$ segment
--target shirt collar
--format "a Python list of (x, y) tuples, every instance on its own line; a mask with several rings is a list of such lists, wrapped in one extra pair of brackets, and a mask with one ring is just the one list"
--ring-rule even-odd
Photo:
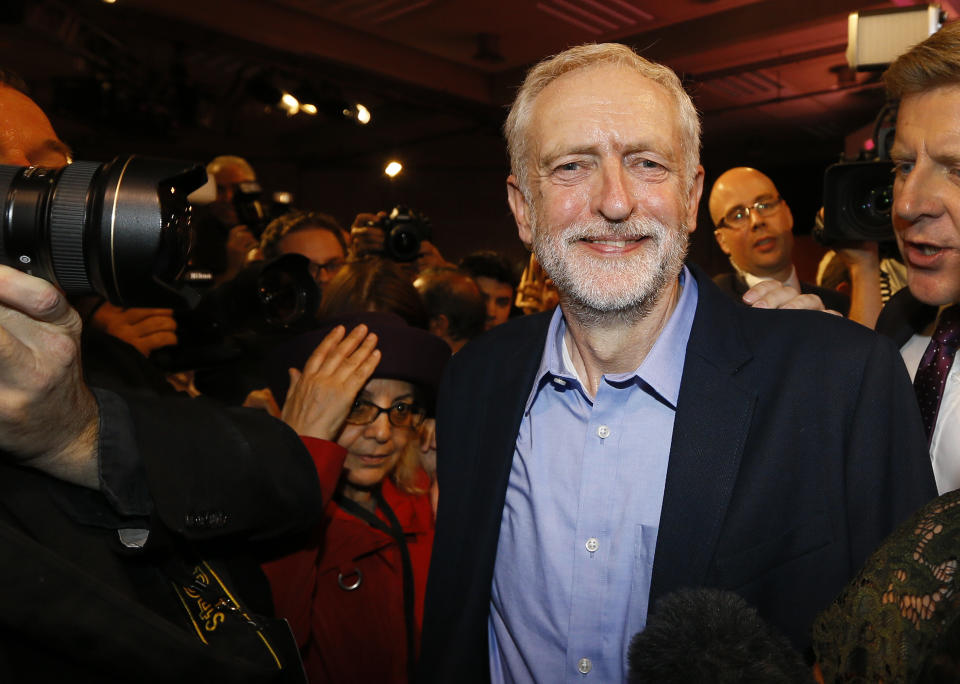
[[(631, 372), (603, 376), (606, 381), (617, 384), (624, 384), (639, 380), (675, 408), (678, 399), (687, 343), (692, 325), (698, 298), (698, 286), (685, 265), (678, 276), (681, 290), (677, 304), (650, 351), (638, 368)], [(550, 322), (540, 365), (535, 376), (535, 382), (525, 409), (529, 410), (536, 396), (545, 385), (552, 382), (559, 387), (582, 387), (565, 346), (565, 340), (567, 327), (561, 308), (557, 307)]]
[[(734, 266), (743, 277), (749, 289), (757, 284), (766, 280), (774, 280), (774, 278), (757, 276), (737, 268), (734, 263)], [(786, 280), (781, 284), (794, 288), (797, 292), (801, 292), (798, 276), (795, 268), (792, 264), (790, 274)]]

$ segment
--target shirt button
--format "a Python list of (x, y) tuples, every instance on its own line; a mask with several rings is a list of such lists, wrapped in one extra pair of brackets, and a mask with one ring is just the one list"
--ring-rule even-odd
[(592, 668), (592, 664), (589, 658), (581, 658), (578, 662), (578, 669), (580, 673), (585, 675), (589, 673)]
[(600, 438), (603, 439), (607, 438), (610, 434), (610, 430), (608, 426), (604, 425), (600, 425), (598, 428), (597, 433)]
[(598, 550), (599, 546), (599, 541), (595, 538), (590, 538), (586, 541), (585, 546), (588, 551), (592, 553)]

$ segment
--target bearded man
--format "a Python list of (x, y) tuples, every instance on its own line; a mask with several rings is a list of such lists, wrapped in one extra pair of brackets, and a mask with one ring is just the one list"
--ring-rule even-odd
[(506, 187), (521, 239), (531, 246), (561, 295), (558, 310), (500, 325), (458, 353), (448, 368), (438, 404), (439, 508), (425, 612), (421, 666), (422, 681), (623, 682), (629, 639), (644, 627), (650, 602), (681, 587), (702, 585), (735, 590), (802, 647), (809, 643), (809, 624), (899, 520), (935, 494), (919, 416), (897, 350), (866, 329), (822, 312), (777, 310), (776, 291), (760, 289), (749, 308), (732, 303), (701, 271), (683, 264), (703, 185), (697, 113), (675, 74), (618, 44), (575, 47), (531, 69), (504, 126), (513, 166)]

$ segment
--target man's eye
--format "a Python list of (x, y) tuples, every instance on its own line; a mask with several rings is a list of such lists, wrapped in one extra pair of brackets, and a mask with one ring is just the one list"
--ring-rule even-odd
[(746, 210), (742, 208), (730, 212), (728, 216), (731, 220), (738, 221), (743, 220), (746, 216)]
[(398, 403), (393, 405), (391, 409), (395, 414), (400, 415), (404, 415), (411, 410), (411, 405), (403, 402)]
[(901, 161), (903, 162), (895, 162), (893, 170), (894, 174), (900, 176), (905, 176), (909, 174), (912, 170), (914, 165), (912, 162)]
[(563, 171), (571, 172), (579, 170), (581, 166), (579, 162), (568, 162), (563, 164), (558, 167), (558, 170)]

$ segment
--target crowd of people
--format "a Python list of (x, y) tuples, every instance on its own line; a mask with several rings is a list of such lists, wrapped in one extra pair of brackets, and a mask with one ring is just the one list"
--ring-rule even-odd
[[(618, 44), (582, 45), (544, 60), (528, 72), (503, 127), (511, 164), (506, 196), (530, 259), (522, 272), (497, 252), (475, 252), (452, 264), (417, 227), (410, 254), (392, 245), (388, 227), (415, 214), (360, 213), (347, 229), (326, 213), (289, 208), (255, 225), (238, 209), (257, 173), (242, 157), (223, 155), (206, 166), (217, 197), (197, 210), (192, 270), (207, 274), (209, 310), (251, 307), (240, 286), (280, 267), (308, 303), (296, 320), (218, 323), (213, 353), (168, 353), (191, 344), (182, 311), (123, 307), (94, 296), (69, 301), (54, 284), (0, 265), (0, 541), (4, 546), (0, 668), (12, 681), (609, 682), (960, 681), (957, 490), (960, 486), (960, 367), (951, 367), (960, 339), (960, 23), (948, 25), (896, 60), (883, 78), (898, 107), (892, 216), (905, 287), (888, 300), (876, 245), (838, 245), (849, 286), (847, 293), (800, 281), (792, 259), (793, 216), (772, 180), (760, 170), (736, 166), (719, 175), (708, 196), (710, 218), (732, 271), (713, 278), (684, 258), (704, 188), (698, 113), (674, 72)], [(68, 165), (69, 150), (14, 76), (0, 73), (0, 165)]]

